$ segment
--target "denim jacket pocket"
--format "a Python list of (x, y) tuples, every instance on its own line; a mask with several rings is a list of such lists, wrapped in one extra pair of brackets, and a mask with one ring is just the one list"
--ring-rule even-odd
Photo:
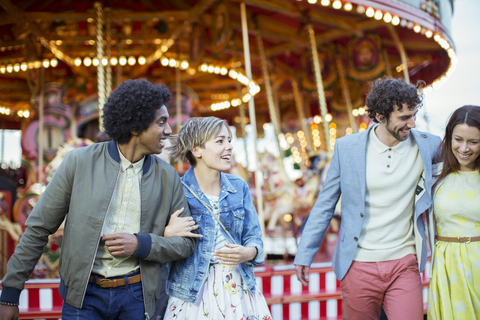
[(235, 218), (243, 220), (245, 217), (245, 210), (243, 208), (239, 208), (239, 209), (232, 210), (232, 212)]

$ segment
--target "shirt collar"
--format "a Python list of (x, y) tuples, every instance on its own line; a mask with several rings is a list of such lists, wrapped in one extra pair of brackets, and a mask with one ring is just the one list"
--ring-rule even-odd
[(127, 159), (125, 157), (120, 150), (117, 144), (117, 148), (120, 156), (120, 160), (121, 170), (124, 171), (130, 168), (131, 166), (133, 169), (135, 174), (138, 174), (141, 170), (142, 169), (145, 157), (133, 164)]
[(386, 145), (382, 142), (380, 141), (375, 132), (376, 128), (378, 125), (377, 123), (370, 131), (369, 138), (370, 142), (376, 151), (380, 154), (387, 151), (391, 150), (399, 154), (403, 154), (407, 148), (410, 142), (410, 139), (403, 141), (392, 147), (390, 147)]

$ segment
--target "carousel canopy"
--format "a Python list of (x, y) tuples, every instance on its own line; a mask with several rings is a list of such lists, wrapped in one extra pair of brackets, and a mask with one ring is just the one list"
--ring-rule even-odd
[[(311, 45), (312, 38), (316, 45), (328, 110), (334, 116), (347, 112), (344, 92), (347, 87), (353, 111), (363, 107), (369, 81), (384, 75), (408, 78), (413, 83), (420, 79), (432, 86), (445, 80), (456, 64), (454, 43), (450, 36), (450, 22), (453, 11), (453, 0), (232, 0), (228, 1), (196, 0), (114, 0), (110, 1), (34, 0), (20, 1), (0, 0), (0, 116), (4, 128), (14, 128), (37, 116), (40, 83), (59, 83), (64, 91), (62, 100), (65, 105), (73, 105), (98, 92), (97, 74), (105, 73), (113, 87), (123, 80), (143, 77), (175, 87), (178, 72), (184, 94), (191, 98), (191, 115), (213, 115), (227, 119), (232, 124), (239, 124), (238, 105), (254, 98), (258, 123), (270, 122), (266, 81), (270, 83), (280, 122), (288, 126), (289, 114), (296, 113), (295, 100), (301, 99), (307, 119), (319, 114), (317, 89)], [(246, 76), (240, 2), (246, 5), (253, 83)]]

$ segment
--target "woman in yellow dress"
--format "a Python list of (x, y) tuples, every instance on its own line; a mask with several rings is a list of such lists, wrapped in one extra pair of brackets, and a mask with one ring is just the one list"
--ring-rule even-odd
[(434, 206), (429, 215), (429, 230), (431, 235), (435, 235), (435, 239), (432, 237), (432, 276), (429, 289), (428, 312), (429, 319), (439, 320), (468, 319), (480, 319), (480, 163), (480, 106), (470, 106), (459, 107), (452, 115), (446, 128), (445, 136), (440, 146), (438, 153), (443, 164), (437, 180), (433, 187)]

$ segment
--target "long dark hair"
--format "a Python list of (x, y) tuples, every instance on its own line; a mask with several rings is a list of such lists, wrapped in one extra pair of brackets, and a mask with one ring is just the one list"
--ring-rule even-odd
[[(456, 125), (463, 124), (467, 124), (468, 126), (475, 127), (480, 130), (480, 106), (466, 105), (454, 111), (454, 112), (451, 116), (447, 125), (444, 138), (437, 151), (436, 158), (437, 162), (443, 162), (443, 168), (432, 188), (433, 192), (437, 184), (449, 174), (460, 170), (460, 165), (452, 151), (452, 141), (453, 131)], [(480, 170), (480, 156), (475, 161), (475, 166), (476, 170)]]

